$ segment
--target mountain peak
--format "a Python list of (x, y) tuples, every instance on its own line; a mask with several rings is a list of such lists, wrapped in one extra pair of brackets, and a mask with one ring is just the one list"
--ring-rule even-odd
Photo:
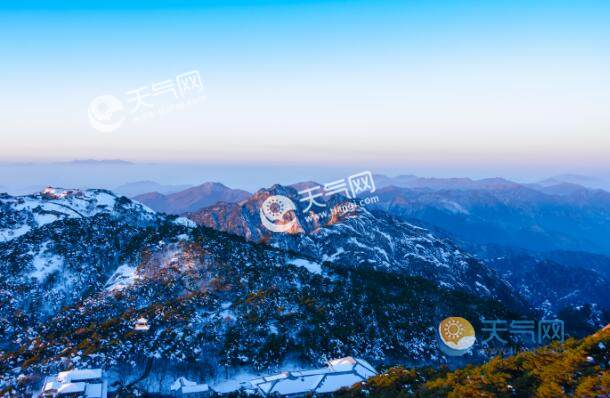
[(23, 196), (4, 195), (0, 197), (0, 242), (12, 240), (26, 234), (35, 229), (60, 220), (76, 218), (86, 218), (93, 217), (99, 214), (108, 214), (112, 216), (124, 216), (128, 214), (145, 222), (151, 222), (155, 217), (155, 213), (149, 208), (124, 197), (119, 197), (110, 191), (102, 189), (93, 189), (83, 190), (48, 187), (39, 193)]
[(118, 165), (125, 166), (134, 165), (134, 163), (127, 161), (119, 159), (104, 159), (100, 160), (92, 159), (75, 159), (75, 160), (64, 162), (58, 162), (58, 164), (73, 165), (90, 165), (95, 166), (114, 165)]
[[(511, 300), (511, 289), (488, 268), (477, 260), (461, 251), (451, 243), (436, 237), (429, 231), (406, 222), (402, 222), (386, 214), (359, 206), (352, 200), (340, 195), (333, 195), (329, 198), (317, 197), (319, 205), (308, 206), (307, 201), (300, 200), (296, 189), (277, 184), (269, 188), (261, 189), (247, 199), (237, 204), (217, 204), (186, 216), (198, 224), (239, 235), (250, 241), (263, 242), (282, 250), (301, 253), (320, 262), (329, 261), (351, 268), (379, 269), (429, 278), (446, 286), (464, 289), (483, 296), (502, 296)], [(272, 195), (282, 195), (291, 200), (294, 210), (283, 214), (285, 222), (277, 224), (278, 220), (265, 220), (261, 205)], [(283, 231), (283, 226), (291, 228)], [(278, 230), (272, 228), (279, 225)]]
[(134, 199), (148, 206), (157, 211), (172, 214), (182, 214), (195, 211), (213, 204), (217, 202), (238, 202), (250, 196), (250, 193), (237, 189), (232, 189), (219, 182), (204, 182), (202, 184), (169, 194), (165, 195), (158, 192), (151, 192), (135, 196)]

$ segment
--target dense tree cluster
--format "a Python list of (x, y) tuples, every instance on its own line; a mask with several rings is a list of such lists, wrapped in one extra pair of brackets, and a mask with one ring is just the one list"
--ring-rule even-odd
[(385, 372), (370, 379), (365, 383), (337, 393), (335, 398), (346, 398), (367, 397), (371, 398), (436, 397), (460, 398), (465, 397), (536, 397), (543, 398), (576, 397), (610, 397), (610, 326), (594, 335), (581, 340), (570, 339), (563, 344), (555, 343), (533, 351), (525, 352), (505, 358), (497, 357), (480, 366), (470, 366), (451, 372), (444, 368), (408, 369), (401, 367), (390, 368)]

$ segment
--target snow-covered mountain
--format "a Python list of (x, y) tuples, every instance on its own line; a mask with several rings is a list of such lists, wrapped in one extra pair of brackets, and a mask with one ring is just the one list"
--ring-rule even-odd
[[(121, 374), (123, 387), (158, 391), (157, 378), (185, 376), (201, 381), (220, 379), (225, 372), (220, 369), (247, 369), (253, 372), (269, 372), (288, 362), (309, 366), (319, 365), (331, 358), (356, 355), (378, 364), (389, 362), (419, 363), (444, 360), (434, 344), (436, 324), (446, 316), (460, 314), (476, 324), (483, 318), (519, 316), (518, 298), (499, 300), (511, 291), (482, 265), (421, 229), (366, 213), (348, 216), (327, 227), (317, 225), (321, 235), (301, 241), (290, 234), (269, 244), (249, 242), (240, 237), (199, 226), (184, 218), (156, 213), (138, 203), (102, 190), (78, 191), (50, 189), (43, 193), (24, 197), (2, 196), (2, 226), (5, 238), (0, 245), (0, 385), (26, 388), (42, 374), (72, 366), (99, 366)], [(145, 333), (133, 329), (139, 318), (146, 318), (151, 328)], [(362, 251), (361, 245), (371, 245), (378, 239), (380, 250)], [(345, 253), (330, 252), (332, 244), (341, 245)], [(404, 257), (400, 266), (393, 261), (400, 256)]]
[(82, 219), (92, 217), (98, 214), (107, 214), (117, 218), (131, 218), (140, 222), (147, 223), (153, 222), (156, 218), (154, 211), (141, 204), (118, 197), (110, 191), (102, 190), (87, 190), (65, 189), (48, 187), (39, 193), (31, 195), (14, 197), (4, 194), (0, 196), (0, 242), (7, 241), (17, 238), (35, 229), (59, 220), (72, 219)]
[[(261, 190), (246, 201), (239, 204), (218, 204), (187, 216), (200, 224), (241, 235), (252, 241), (262, 241), (284, 250), (290, 250), (305, 254), (320, 261), (329, 260), (349, 267), (358, 268), (386, 269), (423, 277), (443, 285), (480, 295), (499, 299), (506, 304), (516, 307), (523, 306), (520, 296), (546, 316), (556, 316), (561, 310), (573, 308), (587, 304), (597, 305), (602, 312), (609, 307), (610, 299), (607, 291), (608, 279), (598, 271), (586, 268), (584, 263), (579, 267), (538, 256), (533, 253), (498, 248), (499, 253), (484, 252), (491, 250), (491, 245), (481, 246), (460, 242), (460, 246), (475, 250), (476, 258), (458, 248), (449, 240), (440, 238), (433, 233), (405, 221), (400, 221), (379, 210), (360, 207), (341, 215), (317, 219), (301, 212), (304, 205), (300, 203), (293, 189), (274, 185), (270, 190)], [(295, 215), (297, 222), (291, 233), (272, 233), (262, 225), (258, 212), (263, 201), (271, 195), (281, 195), (289, 197), (297, 206)], [(340, 199), (325, 204), (324, 212), (344, 204)], [(583, 254), (573, 254), (584, 260)], [(596, 268), (602, 268), (604, 262)]]
[[(437, 238), (429, 231), (406, 222), (402, 222), (382, 212), (370, 211), (363, 207), (350, 207), (348, 200), (341, 196), (334, 196), (328, 201), (317, 199), (326, 206), (322, 209), (329, 213), (327, 217), (312, 217), (312, 213), (304, 213), (307, 203), (300, 202), (295, 188), (276, 185), (271, 188), (260, 190), (247, 200), (236, 204), (222, 203), (185, 215), (199, 224), (240, 235), (251, 241), (264, 242), (282, 250), (298, 252), (322, 262), (328, 261), (352, 268), (359, 268), (398, 272), (425, 278), (445, 287), (462, 290), (485, 297), (500, 299), (506, 304), (521, 308), (526, 306), (505, 281), (501, 280), (495, 272), (448, 241)], [(294, 214), (297, 220), (291, 233), (272, 233), (261, 223), (260, 208), (268, 197), (277, 195), (290, 198), (297, 208)], [(350, 211), (330, 214), (331, 209), (350, 208)]]
[(104, 190), (90, 190), (84, 191), (47, 188), (42, 193), (20, 197), (4, 196), (0, 198), (0, 270), (2, 277), (0, 294), (15, 305), (15, 309), (28, 309), (27, 316), (37, 320), (54, 313), (62, 306), (74, 303), (87, 294), (100, 289), (108, 277), (133, 254), (128, 245), (144, 231), (158, 229), (168, 224), (187, 227), (193, 223), (183, 218), (161, 216), (145, 206)]

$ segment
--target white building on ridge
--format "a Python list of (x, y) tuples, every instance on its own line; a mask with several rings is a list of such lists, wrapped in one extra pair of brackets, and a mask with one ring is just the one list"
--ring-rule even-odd
[(357, 383), (362, 382), (377, 374), (376, 370), (365, 360), (349, 357), (329, 361), (326, 367), (313, 370), (284, 372), (271, 376), (263, 377), (251, 380), (242, 384), (242, 389), (267, 396), (299, 397), (311, 394), (322, 394), (334, 392), (344, 387), (349, 387)]
[(139, 318), (136, 322), (134, 326), (134, 330), (141, 331), (147, 331), (151, 328), (150, 327), (146, 318)]
[(36, 397), (43, 398), (70, 397), (87, 398), (107, 398), (107, 382), (101, 369), (73, 369), (73, 370), (61, 372), (54, 376), (47, 376), (44, 381), (41, 392)]

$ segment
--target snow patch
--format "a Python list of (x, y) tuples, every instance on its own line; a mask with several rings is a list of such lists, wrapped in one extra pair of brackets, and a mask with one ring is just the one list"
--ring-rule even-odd
[(297, 258), (298, 259), (292, 259), (288, 261), (288, 264), (291, 264), (300, 267), (306, 268), (310, 273), (317, 274), (321, 274), (322, 272), (321, 265), (318, 263), (309, 260)]
[(59, 256), (46, 253), (46, 246), (44, 246), (40, 253), (39, 253), (33, 258), (32, 263), (34, 267), (34, 271), (30, 273), (30, 277), (34, 278), (40, 283), (44, 281), (48, 276), (54, 272), (62, 269), (63, 263), (63, 258)]
[(115, 272), (110, 278), (106, 284), (106, 291), (119, 291), (133, 285), (139, 277), (136, 273), (136, 267), (131, 266), (124, 264), (117, 268)]
[(345, 250), (341, 247), (337, 249), (335, 253), (329, 256), (325, 254), (323, 257), (323, 261), (329, 261), (331, 262), (338, 258), (341, 254), (345, 253)]
[(184, 217), (177, 217), (173, 222), (174, 224), (187, 227), (190, 228), (195, 228), (197, 227), (196, 223), (189, 219)]

